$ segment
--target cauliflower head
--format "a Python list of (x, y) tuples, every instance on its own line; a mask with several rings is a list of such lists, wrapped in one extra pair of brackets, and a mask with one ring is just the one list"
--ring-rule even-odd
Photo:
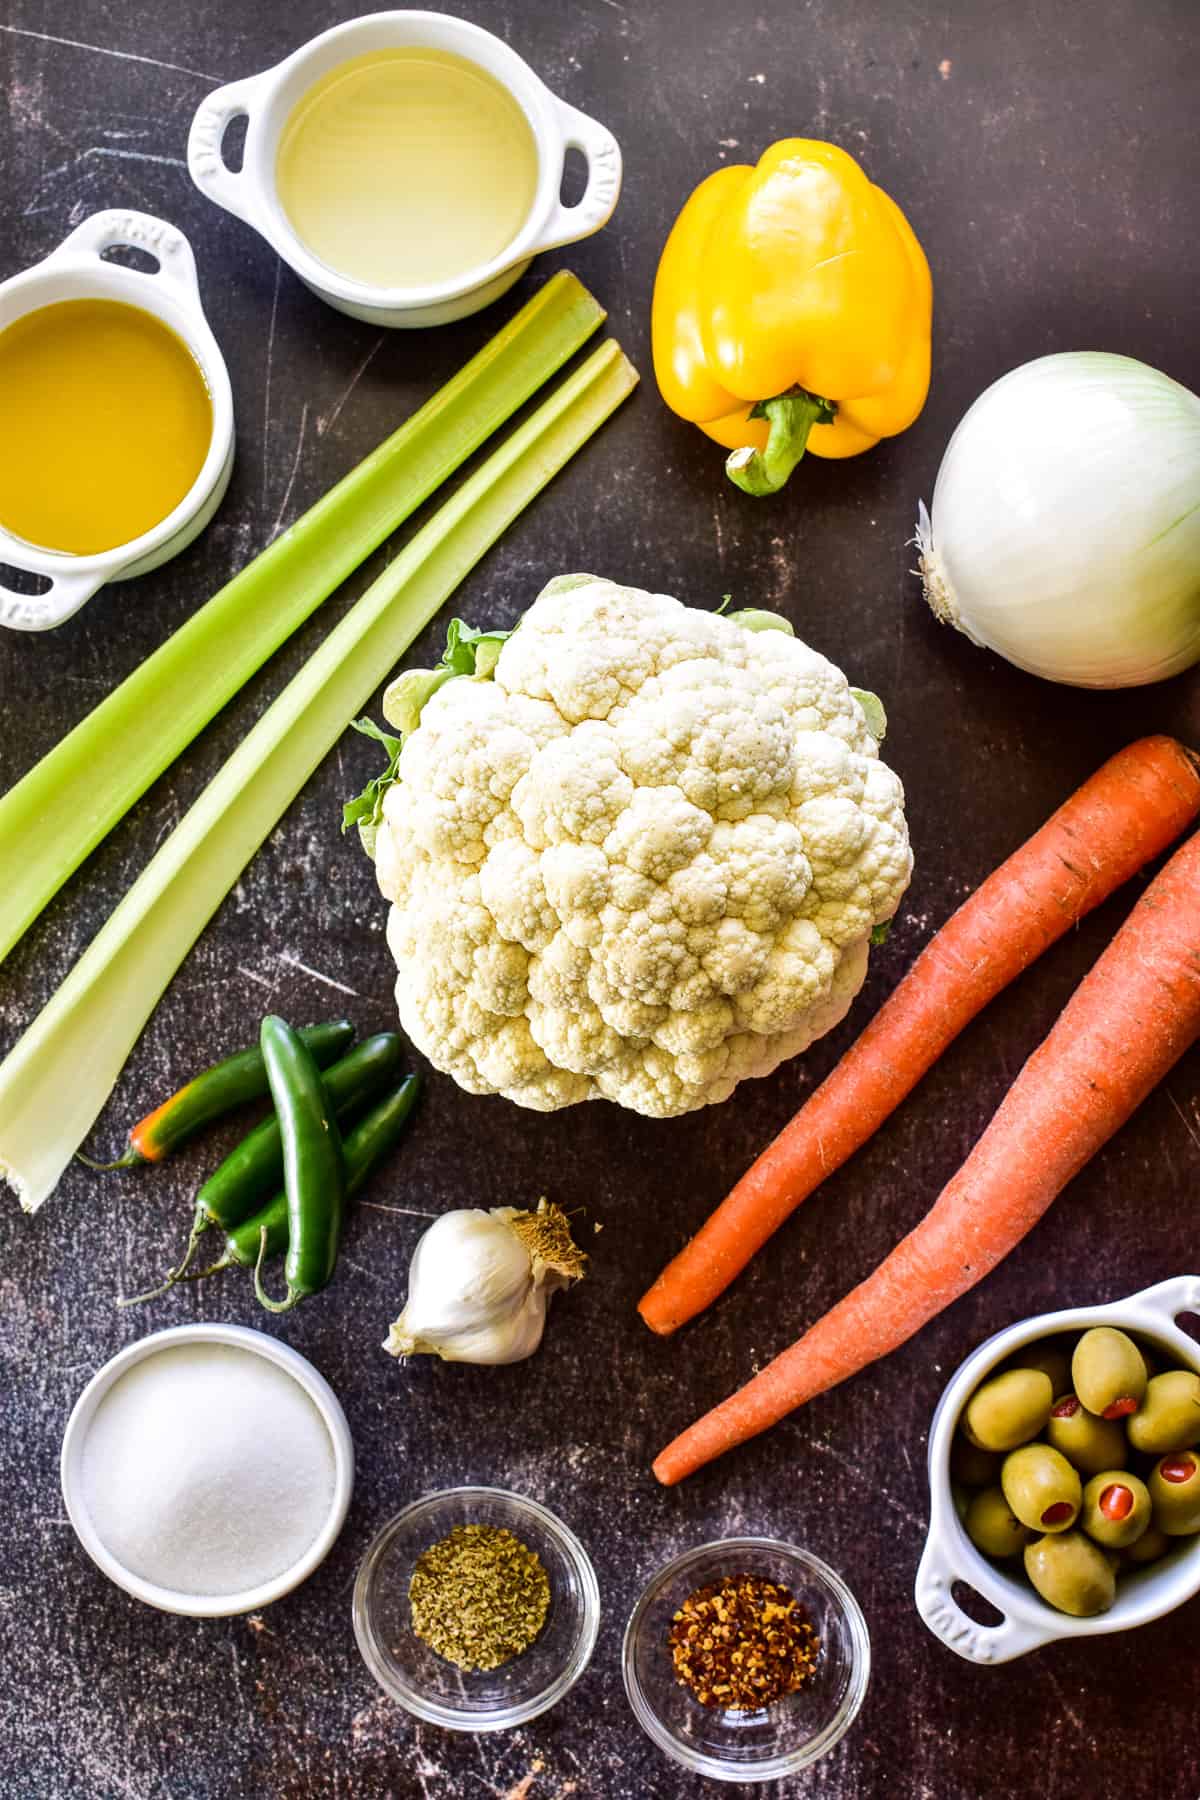
[(841, 1021), (865, 977), (872, 930), (894, 914), (912, 872), (901, 784), (880, 756), (862, 707), (837, 667), (784, 630), (756, 629), (652, 593), (586, 575), (551, 582), (500, 650), (489, 679), (451, 678), (433, 692), (400, 752), (374, 841), (378, 881), (391, 905), (387, 938), (399, 971), (396, 992), (402, 1026), (431, 1062), (471, 1092), (503, 1094), (525, 1107), (548, 1111), (601, 1096), (648, 1116), (670, 1117), (726, 1098), (740, 1080), (767, 1074)]

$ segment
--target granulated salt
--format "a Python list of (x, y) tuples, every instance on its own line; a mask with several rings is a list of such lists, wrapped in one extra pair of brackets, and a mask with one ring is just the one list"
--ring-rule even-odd
[(147, 1581), (182, 1594), (212, 1596), (238, 1594), (265, 1584), (294, 1566), (313, 1543), (330, 1517), (335, 1485), (335, 1452), (325, 1421), (307, 1392), (287, 1371), (263, 1355), (222, 1344), (189, 1343), (170, 1346), (132, 1365), (102, 1398), (88, 1430), (82, 1458), (82, 1498), (101, 1542), (127, 1570)]

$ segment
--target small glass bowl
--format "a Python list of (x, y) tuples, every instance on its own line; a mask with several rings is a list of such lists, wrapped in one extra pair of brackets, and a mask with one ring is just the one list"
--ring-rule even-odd
[[(865, 1619), (849, 1588), (829, 1566), (803, 1549), (767, 1538), (743, 1537), (716, 1541), (679, 1555), (651, 1579), (631, 1615), (624, 1639), (623, 1674), (628, 1699), (640, 1724), (661, 1750), (683, 1766), (715, 1780), (748, 1783), (775, 1780), (804, 1770), (840, 1741), (863, 1703), (870, 1675), (870, 1642)], [(804, 1607), (820, 1641), (816, 1670), (799, 1691), (754, 1714), (703, 1707), (676, 1678), (667, 1638), (673, 1615), (692, 1591), (744, 1572), (786, 1585)]]
[[(527, 1722), (559, 1702), (590, 1662), (600, 1619), (599, 1589), (590, 1559), (576, 1536), (545, 1507), (521, 1496), (491, 1487), (467, 1486), (431, 1493), (402, 1510), (374, 1539), (360, 1567), (353, 1596), (353, 1625), (360, 1652), (382, 1689), (416, 1717), (448, 1729), (475, 1732), (510, 1729)], [(541, 1633), (529, 1649), (494, 1671), (462, 1671), (430, 1649), (414, 1634), (408, 1590), (417, 1557), (459, 1525), (480, 1523), (508, 1529), (540, 1557), (551, 1583), (550, 1609)]]

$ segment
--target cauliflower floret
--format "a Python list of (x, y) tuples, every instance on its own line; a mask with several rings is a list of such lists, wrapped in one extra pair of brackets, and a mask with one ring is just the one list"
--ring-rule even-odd
[(616, 730), (624, 768), (641, 787), (677, 786), (687, 799), (716, 817), (740, 818), (773, 795), (786, 795), (792, 775), (794, 731), (785, 712), (761, 687), (753, 674), (710, 657), (674, 664), (665, 674), (646, 683), (637, 697), (622, 710)]
[(799, 911), (813, 880), (813, 869), (806, 851), (807, 835), (790, 819), (779, 820), (767, 814), (757, 814), (736, 823), (719, 822), (713, 833), (709, 848), (723, 874), (726, 913), (740, 919), (753, 931), (772, 931)]
[(532, 952), (543, 949), (559, 929), (559, 918), (546, 893), (541, 863), (535, 851), (520, 837), (512, 837), (503, 841), (490, 851), (479, 872), (479, 892), (501, 938), (510, 940)]
[(512, 790), (512, 807), (528, 843), (539, 849), (566, 841), (602, 842), (634, 797), (634, 784), (622, 768), (614, 735), (606, 726), (587, 722), (570, 735), (553, 740), (537, 753)]
[(752, 633), (748, 664), (769, 696), (785, 710), (796, 731), (824, 732), (867, 757), (877, 755), (877, 746), (868, 729), (861, 707), (852, 695), (844, 674), (799, 639), (774, 631)]
[(789, 798), (793, 807), (826, 795), (842, 796), (861, 803), (865, 789), (868, 769), (877, 766), (861, 754), (850, 750), (843, 739), (822, 731), (803, 731), (793, 739), (792, 783)]
[(657, 885), (690, 863), (704, 849), (714, 829), (711, 815), (688, 801), (677, 787), (637, 788), (604, 841), (603, 848), (611, 862), (623, 864)]
[(865, 977), (871, 929), (893, 915), (912, 872), (900, 782), (879, 758), (862, 709), (840, 671), (799, 640), (684, 607), (674, 599), (580, 575), (549, 584), (504, 646), (490, 680), (450, 680), (431, 698), (400, 756), (398, 781), (387, 791), (376, 846), (378, 882), (391, 904), (387, 939), (398, 967), (397, 996), (403, 1028), (434, 1063), (470, 1092), (501, 1093), (532, 1109), (551, 1110), (601, 1096), (653, 1117), (669, 1117), (725, 1098), (741, 1080), (766, 1074), (840, 1021)]
[(562, 843), (550, 847), (542, 853), (541, 867), (546, 897), (570, 939), (582, 947), (590, 947), (598, 941), (602, 933), (601, 915), (608, 901), (611, 889), (611, 872), (607, 857), (598, 845)]
[[(565, 721), (574, 725), (586, 720), (605, 720), (621, 699), (631, 697), (657, 669), (674, 627), (673, 611), (683, 611), (673, 599), (622, 589), (607, 581), (597, 580), (563, 590), (552, 582), (536, 603), (540, 609), (536, 631), (527, 632), (528, 616), (504, 648), (495, 671), (495, 682), (501, 690), (549, 701)], [(633, 605), (626, 597), (638, 593)]]
[(507, 718), (502, 697), (487, 683), (451, 681), (438, 690), (423, 710), (420, 729), (407, 738), (400, 759), (401, 782), (426, 798), (418, 819), (417, 841), (432, 857), (451, 856), (463, 862), (479, 862), (486, 853), (485, 829), (507, 807), (514, 788), (527, 771), (537, 750), (533, 739)]

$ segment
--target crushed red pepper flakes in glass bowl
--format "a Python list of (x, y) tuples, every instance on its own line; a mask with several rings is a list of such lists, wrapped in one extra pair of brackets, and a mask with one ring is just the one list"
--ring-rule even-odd
[(677, 1678), (706, 1707), (754, 1713), (797, 1691), (815, 1672), (820, 1642), (798, 1599), (783, 1584), (744, 1572), (693, 1590), (674, 1614), (668, 1637)]
[(860, 1709), (870, 1677), (870, 1642), (862, 1611), (842, 1579), (820, 1559), (798, 1547), (767, 1538), (745, 1537), (717, 1541), (684, 1553), (653, 1575), (631, 1615), (624, 1641), (623, 1668), (626, 1691), (636, 1718), (659, 1748), (681, 1765), (712, 1779), (747, 1783), (781, 1779), (807, 1768), (840, 1740)]

